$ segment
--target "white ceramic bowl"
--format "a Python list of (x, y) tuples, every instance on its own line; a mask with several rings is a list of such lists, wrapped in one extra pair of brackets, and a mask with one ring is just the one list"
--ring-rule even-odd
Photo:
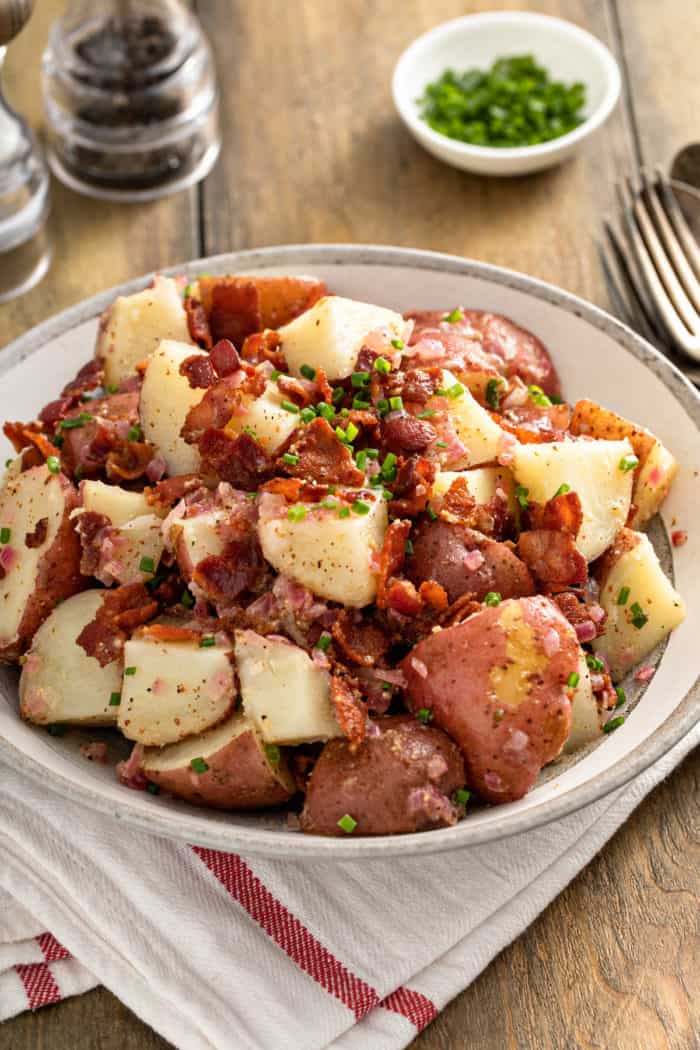
[[(252, 273), (317, 275), (336, 293), (402, 310), (452, 307), (458, 304), (504, 313), (534, 332), (549, 348), (569, 397), (588, 396), (653, 429), (674, 453), (683, 467), (651, 533), (657, 549), (688, 605), (687, 619), (653, 657), (659, 668), (649, 683), (625, 682), (632, 710), (623, 727), (585, 750), (549, 766), (532, 791), (520, 801), (501, 806), (475, 808), (455, 827), (405, 836), (336, 839), (305, 835), (288, 829), (285, 812), (225, 813), (196, 808), (171, 798), (131, 790), (117, 783), (113, 760), (126, 754), (125, 742), (112, 731), (73, 729), (60, 739), (19, 720), (15, 668), (0, 667), (0, 755), (14, 767), (39, 780), (45, 790), (64, 795), (143, 830), (218, 849), (293, 858), (344, 858), (423, 854), (504, 838), (563, 816), (617, 788), (666, 752), (700, 716), (700, 651), (700, 528), (694, 526), (700, 501), (700, 397), (687, 381), (648, 344), (598, 309), (545, 283), (492, 266), (429, 252), (368, 246), (319, 245), (268, 249), (217, 256), (170, 269), (170, 273)], [(3, 350), (0, 359), (1, 417), (30, 420), (92, 354), (100, 313), (118, 294), (127, 294), (148, 284), (147, 276), (101, 294), (42, 324)], [(87, 762), (79, 753), (80, 742), (101, 737), (109, 742), (108, 765)], [(675, 527), (688, 529), (688, 543), (672, 548), (666, 534)]]
[[(594, 36), (570, 22), (542, 14), (514, 11), (468, 15), (440, 25), (415, 40), (401, 56), (395, 68), (392, 87), (394, 102), (400, 116), (417, 141), (439, 159), (453, 166), (479, 174), (497, 176), (522, 175), (556, 165), (570, 156), (586, 138), (603, 125), (619, 99), (621, 80), (618, 65), (609, 50)], [(427, 85), (449, 68), (461, 72), (471, 68), (487, 69), (497, 57), (531, 53), (553, 78), (568, 83), (580, 81), (586, 85), (585, 122), (574, 130), (552, 141), (532, 146), (509, 148), (482, 147), (456, 141), (434, 131), (420, 116), (417, 102)]]

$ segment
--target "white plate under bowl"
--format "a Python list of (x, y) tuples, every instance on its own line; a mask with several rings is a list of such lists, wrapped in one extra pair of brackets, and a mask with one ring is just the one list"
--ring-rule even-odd
[[(169, 272), (314, 274), (337, 293), (401, 310), (467, 306), (504, 313), (535, 333), (550, 348), (568, 398), (589, 397), (652, 429), (671, 449), (681, 464), (680, 474), (653, 532), (657, 548), (689, 607), (686, 621), (674, 632), (647, 687), (631, 683), (638, 702), (622, 727), (573, 759), (554, 764), (526, 798), (508, 805), (478, 808), (453, 828), (395, 837), (328, 839), (288, 830), (285, 813), (242, 814), (207, 811), (169, 798), (131, 790), (118, 784), (111, 763), (103, 767), (87, 761), (77, 751), (80, 740), (100, 733), (72, 730), (59, 739), (19, 721), (15, 669), (0, 669), (0, 756), (52, 790), (136, 827), (213, 848), (294, 858), (346, 858), (430, 853), (502, 838), (563, 816), (619, 787), (664, 754), (700, 717), (700, 529), (695, 525), (700, 501), (700, 398), (683, 377), (643, 340), (596, 308), (552, 286), (503, 269), (436, 253), (379, 247), (326, 245), (276, 248), (216, 256), (174, 268)], [(117, 295), (134, 291), (148, 282), (145, 277), (109, 291), (68, 310), (36, 328), (5, 349), (0, 356), (2, 418), (31, 419), (91, 354), (100, 311)], [(688, 529), (688, 544), (672, 549), (666, 535), (675, 527)]]

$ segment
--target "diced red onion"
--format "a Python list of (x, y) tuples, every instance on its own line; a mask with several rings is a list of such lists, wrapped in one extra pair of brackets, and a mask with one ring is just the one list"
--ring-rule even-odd
[(581, 623), (576, 625), (575, 630), (578, 641), (584, 643), (592, 641), (597, 635), (596, 627), (593, 621), (589, 619)]

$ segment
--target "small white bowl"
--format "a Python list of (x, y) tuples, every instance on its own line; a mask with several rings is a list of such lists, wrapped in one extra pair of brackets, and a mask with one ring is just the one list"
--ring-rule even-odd
[[(461, 17), (438, 26), (415, 40), (402, 54), (395, 68), (392, 86), (394, 102), (400, 116), (417, 141), (440, 160), (459, 168), (479, 174), (501, 176), (519, 175), (545, 169), (567, 159), (586, 138), (603, 125), (618, 101), (621, 84), (619, 67), (611, 53), (598, 39), (572, 23), (550, 16), (528, 12), (492, 12)], [(500, 148), (472, 145), (451, 139), (435, 131), (420, 117), (418, 102), (428, 84), (438, 79), (448, 67), (460, 72), (473, 68), (487, 69), (498, 57), (532, 54), (537, 62), (546, 68), (552, 79), (570, 83), (581, 80), (586, 86), (585, 120), (579, 127), (554, 140), (533, 146)]]

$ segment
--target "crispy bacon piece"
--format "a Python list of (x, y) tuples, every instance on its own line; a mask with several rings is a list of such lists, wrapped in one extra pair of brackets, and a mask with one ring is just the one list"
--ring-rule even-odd
[(401, 382), (400, 389), (396, 392), (401, 394), (405, 402), (412, 402), (418, 404), (424, 404), (428, 401), (440, 384), (441, 370), (437, 369), (425, 370), (416, 368), (405, 373), (395, 373), (396, 376), (401, 376)]
[(367, 729), (367, 708), (358, 691), (352, 688), (347, 679), (334, 674), (330, 681), (330, 694), (337, 720), (345, 737), (350, 740), (352, 744), (359, 746), (366, 737)]
[[(241, 302), (247, 311), (246, 316), (251, 323), (253, 319), (252, 304), (255, 304), (256, 327), (249, 330), (255, 332), (265, 329), (278, 328), (303, 312), (327, 292), (325, 284), (317, 280), (294, 277), (262, 277), (229, 276), (225, 277), (200, 277), (198, 283), (203, 304), (211, 316), (215, 310), (218, 290), (221, 301), (228, 303), (230, 308), (234, 301), (231, 294), (227, 300), (221, 290), (241, 289)], [(217, 331), (212, 317), (212, 331)]]
[(315, 381), (321, 399), (329, 405), (332, 401), (333, 390), (329, 382), (325, 370), (317, 367)]
[(301, 379), (286, 375), (280, 375), (277, 380), (278, 388), (285, 396), (289, 400), (301, 408), (305, 407), (316, 402), (317, 398), (317, 393), (315, 383), (310, 382), (304, 383)]
[(62, 397), (77, 397), (102, 385), (104, 374), (103, 361), (93, 358), (81, 367), (74, 379), (65, 385), (62, 391)]
[(201, 632), (176, 625), (156, 623), (158, 624), (149, 624), (142, 627), (137, 631), (138, 636), (153, 639), (154, 641), (166, 643), (175, 642), (199, 641), (201, 637)]
[(187, 317), (189, 333), (192, 340), (204, 349), (211, 350), (213, 343), (212, 334), (207, 314), (202, 304), (196, 297), (188, 296), (183, 303)]
[(382, 444), (388, 449), (396, 453), (412, 453), (424, 451), (436, 437), (435, 429), (426, 421), (420, 420), (413, 416), (406, 414), (387, 419), (383, 423), (381, 429)]
[(405, 579), (392, 579), (385, 593), (385, 607), (407, 617), (418, 617), (423, 610), (423, 604), (419, 594), (413, 583)]
[(587, 563), (576, 547), (573, 536), (569, 533), (550, 529), (538, 529), (521, 533), (517, 545), (517, 554), (541, 583), (564, 584), (583, 583), (587, 577)]
[(565, 403), (548, 406), (539, 406), (529, 403), (509, 409), (501, 415), (494, 417), (502, 428), (513, 434), (522, 444), (533, 443), (551, 442), (563, 439), (571, 421), (571, 407)]
[(565, 617), (575, 629), (584, 624), (594, 623), (597, 637), (604, 633), (607, 615), (599, 604), (582, 600), (575, 592), (567, 590), (552, 595), (552, 599), (557, 605)]
[(241, 349), (241, 359), (255, 366), (267, 360), (275, 368), (283, 372), (287, 371), (288, 366), (283, 354), (279, 348), (281, 340), (278, 334), (272, 330), (250, 335), (245, 339)]
[(180, 364), (179, 373), (186, 377), (191, 388), (201, 388), (206, 389), (214, 385), (216, 381), (216, 375), (213, 363), (210, 357), (199, 354), (188, 357)]
[(58, 450), (40, 430), (35, 423), (26, 424), (7, 421), (3, 427), (3, 431), (18, 453), (29, 445), (35, 447), (44, 460), (50, 456), (58, 454)]
[(258, 487), (269, 475), (271, 468), (271, 462), (264, 450), (250, 434), (242, 433), (235, 437), (220, 429), (208, 428), (197, 441), (202, 460), (203, 473), (211, 473), (239, 488), (250, 490)]
[(233, 343), (227, 339), (222, 339), (217, 342), (211, 350), (210, 355), (211, 361), (216, 372), (221, 379), (233, 374), (241, 368), (241, 360)]
[(25, 533), (25, 546), (31, 549), (40, 547), (45, 540), (48, 532), (48, 518), (45, 517), (38, 520), (33, 531)]
[(263, 329), (259, 290), (251, 279), (240, 278), (204, 278), (199, 281), (200, 290), (204, 303), (210, 301), (209, 320), (212, 336), (215, 341), (226, 338), (240, 345), (247, 336)]
[(196, 444), (205, 431), (210, 428), (220, 429), (224, 427), (231, 419), (241, 402), (242, 375), (237, 372), (209, 387), (200, 401), (189, 409), (180, 434), (190, 444)]
[(254, 532), (250, 531), (228, 542), (222, 554), (209, 556), (197, 564), (193, 573), (193, 579), (210, 600), (225, 606), (234, 603), (244, 592), (253, 588), (265, 571), (265, 563)]
[(167, 478), (150, 487), (144, 488), (144, 495), (147, 503), (155, 508), (168, 509), (189, 493), (203, 486), (203, 478), (198, 474), (190, 473)]
[(449, 522), (460, 522), (475, 527), (474, 521), (477, 504), (468, 487), (466, 480), (462, 477), (457, 477), (443, 497), (440, 513), (440, 517)]
[(444, 627), (453, 625), (461, 622), (482, 609), (481, 603), (475, 600), (470, 593), (465, 593), (458, 598), (452, 603), (448, 607), (439, 617), (439, 624)]
[(393, 487), (394, 497), (390, 504), (390, 510), (396, 516), (414, 517), (424, 511), (428, 503), (436, 471), (435, 464), (418, 456), (412, 456), (399, 466), (396, 481)]
[(106, 516), (94, 511), (84, 511), (77, 516), (75, 523), (75, 528), (80, 538), (82, 547), (82, 553), (80, 565), (81, 572), (87, 576), (95, 576), (99, 570), (101, 547), (101, 535), (103, 531), (111, 526), (111, 520)]
[(573, 537), (577, 536), (583, 521), (583, 514), (580, 500), (576, 492), (567, 492), (554, 497), (546, 503), (543, 511), (541, 528), (546, 529), (552, 529), (570, 533)]
[(385, 608), (387, 604), (389, 582), (400, 572), (406, 553), (406, 544), (411, 528), (411, 522), (407, 520), (394, 520), (386, 531), (379, 557), (378, 590), (376, 603), (379, 608)]
[(390, 640), (379, 624), (364, 618), (355, 618), (347, 609), (341, 609), (331, 629), (331, 633), (338, 648), (350, 663), (367, 667), (375, 666), (388, 650), (390, 645)]
[(449, 604), (447, 592), (443, 586), (434, 580), (426, 580), (421, 583), (419, 589), (419, 596), (423, 604), (428, 606), (438, 612), (442, 612), (446, 610)]
[(108, 479), (120, 482), (124, 480), (134, 480), (148, 473), (147, 469), (157, 455), (156, 449), (151, 443), (122, 440), (107, 454), (105, 462), (105, 471)]
[(353, 487), (359, 487), (364, 482), (364, 475), (354, 463), (350, 449), (339, 440), (327, 420), (320, 417), (314, 419), (305, 427), (299, 430), (287, 451), (299, 457), (295, 465), (288, 463), (281, 457), (276, 461), (276, 468), (292, 476), (308, 479), (318, 483), (327, 485), (332, 484)]
[(83, 628), (76, 640), (89, 656), (93, 656), (103, 666), (121, 657), (124, 644), (136, 627), (148, 622), (158, 611), (158, 603), (148, 593), (142, 581), (105, 591), (101, 605), (98, 609), (95, 618)]

